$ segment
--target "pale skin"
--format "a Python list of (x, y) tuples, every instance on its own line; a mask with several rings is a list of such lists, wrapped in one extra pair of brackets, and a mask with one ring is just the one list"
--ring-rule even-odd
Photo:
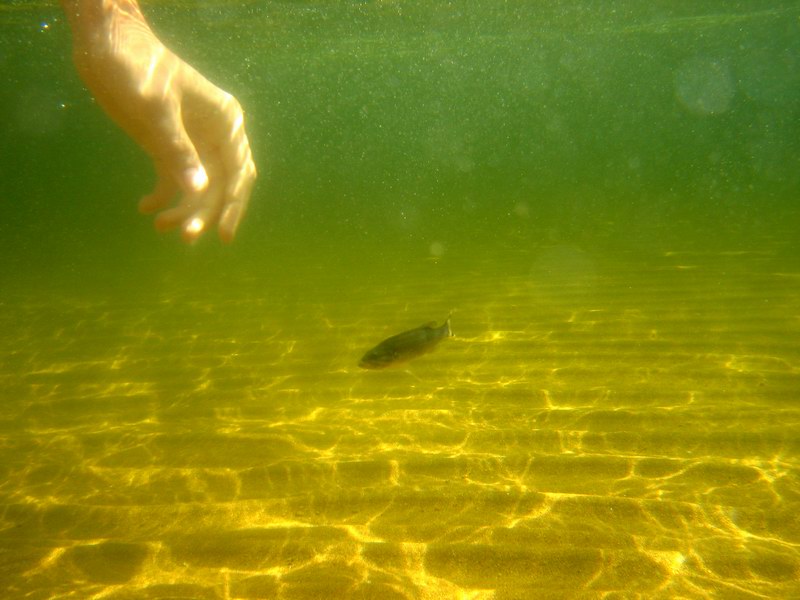
[(155, 226), (161, 232), (179, 228), (185, 241), (192, 242), (208, 229), (216, 226), (221, 240), (232, 242), (246, 209), (257, 173), (244, 127), (243, 110), (235, 98), (217, 87), (164, 46), (149, 27), (136, 0), (60, 0), (73, 31), (73, 55), (78, 72), (102, 108), (146, 151), (153, 161), (158, 179), (154, 190), (139, 202), (140, 211), (147, 214), (156, 213)]

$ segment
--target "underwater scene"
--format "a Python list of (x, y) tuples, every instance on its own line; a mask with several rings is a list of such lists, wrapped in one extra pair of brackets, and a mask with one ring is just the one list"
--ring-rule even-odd
[(141, 0), (143, 13), (165, 44), (241, 102), (259, 176), (236, 240), (224, 245), (213, 231), (188, 245), (175, 233), (160, 234), (135, 207), (156, 181), (150, 158), (103, 113), (74, 70), (70, 27), (58, 2), (6, 0), (0, 6), (1, 111), (0, 182), (0, 597), (12, 599), (265, 599), (510, 600), (548, 598), (800, 598), (800, 1), (406, 1)]

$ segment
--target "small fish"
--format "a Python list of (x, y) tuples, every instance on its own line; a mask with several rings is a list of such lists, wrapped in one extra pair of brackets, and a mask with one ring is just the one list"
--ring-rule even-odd
[(359, 366), (366, 369), (381, 369), (392, 365), (410, 360), (431, 351), (444, 339), (453, 335), (450, 325), (450, 317), (440, 326), (436, 328), (436, 322), (432, 322), (414, 329), (400, 333), (385, 340), (367, 352), (359, 362)]

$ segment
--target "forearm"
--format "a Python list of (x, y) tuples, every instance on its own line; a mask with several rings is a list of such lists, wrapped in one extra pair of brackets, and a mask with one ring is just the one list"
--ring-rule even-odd
[(60, 0), (73, 34), (74, 58), (80, 71), (87, 60), (97, 59), (107, 54), (114, 54), (123, 39), (128, 46), (136, 43), (136, 38), (143, 36), (148, 38), (153, 35), (139, 7), (137, 0)]
[(137, 0), (61, 0), (61, 4), (76, 38), (83, 40), (91, 39), (97, 31), (107, 30), (110, 25), (119, 22), (132, 21), (145, 22), (144, 18), (138, 4)]

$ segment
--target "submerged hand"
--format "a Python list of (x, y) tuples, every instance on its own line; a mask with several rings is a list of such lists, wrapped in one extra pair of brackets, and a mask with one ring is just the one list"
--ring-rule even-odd
[[(148, 26), (134, 0), (61, 0), (71, 21), (75, 39), (74, 57), (79, 72), (101, 106), (153, 158), (158, 178), (154, 191), (140, 200), (139, 209), (145, 213), (159, 212), (154, 221), (159, 232), (181, 227), (184, 240), (194, 241), (210, 226), (217, 224), (221, 240), (232, 241), (248, 203), (256, 171), (245, 130), (242, 107), (234, 97), (218, 88), (164, 46)], [(178, 206), (170, 207), (174, 198), (181, 194)]]

